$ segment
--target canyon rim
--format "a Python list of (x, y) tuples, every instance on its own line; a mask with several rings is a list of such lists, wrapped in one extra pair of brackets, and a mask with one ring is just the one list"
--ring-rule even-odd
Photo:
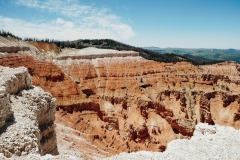
[(0, 0), (0, 160), (121, 160), (146, 159), (163, 160), (203, 160), (240, 159), (240, 50), (239, 46), (240, 38), (240, 0), (194, 0), (173, 0), (169, 1), (163, 0), (140, 1), (128, 0), (66, 0)]
[[(2, 106), (7, 108), (2, 108), (2, 131), (1, 136), (3, 136), (1, 152), (7, 157), (18, 156), (25, 156), (29, 154), (39, 154), (44, 155), (48, 153), (57, 154), (63, 159), (68, 159), (70, 155), (87, 159), (102, 158), (125, 152), (149, 151), (162, 152), (166, 150), (168, 143), (175, 139), (189, 139), (193, 135), (196, 124), (201, 123), (216, 124), (233, 127), (236, 129), (240, 129), (240, 99), (239, 94), (240, 88), (240, 65), (233, 62), (225, 62), (214, 64), (196, 66), (188, 62), (176, 62), (172, 63), (158, 62), (141, 57), (139, 52), (89, 47), (81, 49), (67, 48), (61, 49), (52, 43), (23, 41), (8, 37), (1, 37), (1, 46), (0, 65), (5, 67), (1, 73), (3, 81), (3, 88), (11, 88), (5, 90), (3, 94)], [(36, 134), (36, 142), (31, 140), (35, 147), (31, 144), (33, 151), (25, 145), (16, 149), (12, 148), (15, 143), (21, 145), (17, 138), (11, 137), (14, 142), (10, 147), (4, 144), (6, 139), (5, 134), (9, 135), (11, 128), (24, 120), (18, 120), (18, 105), (29, 110), (42, 105), (49, 106), (46, 111), (35, 111), (37, 122), (30, 117), (26, 122), (37, 123), (39, 133), (31, 131)], [(33, 91), (41, 93), (39, 89), (31, 91), (31, 80), (34, 85), (42, 88), (56, 99), (55, 106), (49, 97), (46, 102), (39, 94), (34, 98), (29, 97), (29, 93), (34, 97)], [(5, 80), (7, 72), (13, 72), (18, 80)], [(23, 76), (17, 72), (18, 67), (25, 67)], [(20, 148), (28, 148), (27, 152)], [(12, 69), (6, 67), (16, 68), (16, 72)], [(30, 114), (32, 111), (24, 111)]]

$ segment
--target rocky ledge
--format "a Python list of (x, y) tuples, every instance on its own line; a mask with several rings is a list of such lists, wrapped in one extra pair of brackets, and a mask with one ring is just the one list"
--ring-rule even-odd
[(210, 125), (202, 123), (196, 125), (196, 128), (194, 132), (194, 136), (190, 140), (182, 139), (174, 140), (168, 144), (167, 150), (163, 153), (159, 152), (151, 152), (143, 151), (130, 153), (122, 153), (118, 155), (104, 159), (107, 160), (126, 160), (124, 159), (133, 160), (137, 159), (140, 160), (144, 160), (148, 159), (155, 160), (169, 160), (190, 159), (194, 159), (203, 160), (210, 159), (214, 160), (223, 159), (227, 159), (232, 160), (239, 159), (240, 139), (239, 140), (240, 131), (235, 129), (231, 127), (227, 127), (216, 125)]
[(59, 60), (74, 59), (93, 59), (97, 58), (112, 57), (128, 57), (128, 56), (132, 57), (139, 56), (139, 53), (134, 51), (122, 51), (110, 49), (101, 49), (93, 47), (87, 47), (89, 48), (79, 49), (72, 49), (67, 48), (62, 50), (64, 51), (55, 58)]
[(27, 155), (28, 153), (44, 155), (48, 153), (51, 154), (58, 154), (56, 139), (56, 135), (54, 127), (55, 113), (55, 99), (52, 98), (51, 95), (45, 92), (39, 87), (32, 86), (31, 79), (27, 69), (22, 67), (14, 69), (0, 66), (0, 143), (0, 153), (6, 157)]

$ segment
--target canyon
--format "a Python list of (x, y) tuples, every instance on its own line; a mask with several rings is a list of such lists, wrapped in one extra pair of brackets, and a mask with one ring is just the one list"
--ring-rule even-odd
[[(231, 126), (236, 129), (240, 129), (240, 65), (233, 62), (225, 62), (217, 64), (196, 66), (186, 62), (166, 63), (147, 60), (139, 56), (138, 52), (130, 51), (119, 51), (113, 50), (92, 48), (78, 49), (72, 49), (66, 48), (61, 50), (55, 45), (44, 43), (30, 42), (0, 37), (0, 66), (15, 68), (23, 66), (27, 68), (32, 80), (33, 85), (41, 87), (45, 91), (49, 92), (56, 100), (56, 106), (55, 121), (57, 128), (57, 137), (64, 139), (64, 135), (60, 133), (66, 127), (70, 128), (64, 130), (73, 136), (65, 137), (66, 141), (59, 140), (63, 146), (69, 141), (74, 141), (70, 148), (80, 148), (78, 151), (84, 153), (85, 158), (89, 159), (93, 157), (106, 157), (124, 152), (134, 152), (143, 150), (148, 151), (165, 151), (169, 142), (175, 139), (188, 139), (193, 136), (196, 124), (200, 123), (217, 124), (227, 126)], [(4, 125), (2, 119), (6, 119), (13, 112), (8, 108), (4, 108), (5, 115), (0, 118), (0, 127)], [(54, 115), (54, 111), (51, 111), (48, 125), (53, 125)], [(75, 136), (81, 137), (85, 141), (79, 141)], [(4, 106), (8, 106), (6, 100), (3, 100)], [(12, 100), (20, 101), (16, 97)], [(18, 91), (10, 93), (14, 95)], [(43, 150), (43, 154), (48, 153)], [(86, 146), (81, 148), (82, 145)]]
[[(225, 63), (209, 66), (201, 66), (197, 67), (185, 62), (177, 63), (162, 63), (146, 60), (140, 57), (111, 57), (113, 58), (95, 59), (88, 60), (84, 59), (78, 60), (74, 59), (58, 60), (56, 62), (63, 70), (68, 75), (82, 88), (82, 92), (89, 98), (94, 105), (87, 107), (85, 103), (76, 104), (69, 106), (57, 106), (57, 117), (63, 123), (76, 129), (88, 134), (96, 133), (93, 135), (93, 142), (101, 148), (113, 154), (121, 152), (129, 152), (143, 150), (160, 151), (164, 151), (168, 143), (172, 140), (178, 138), (186, 138), (193, 135), (195, 124), (201, 122), (233, 126), (239, 129), (239, 104), (240, 102), (238, 80), (239, 80), (238, 65), (233, 63)], [(231, 73), (227, 77), (225, 73)], [(69, 112), (73, 114), (65, 114)]]

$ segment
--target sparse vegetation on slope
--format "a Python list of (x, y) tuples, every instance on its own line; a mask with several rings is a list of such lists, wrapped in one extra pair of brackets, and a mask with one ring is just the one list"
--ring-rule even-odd
[[(163, 54), (159, 54), (159, 52), (157, 52), (150, 50), (132, 46), (113, 40), (109, 39), (95, 39), (91, 40), (87, 39), (81, 39), (73, 41), (62, 41), (46, 39), (42, 39), (42, 40), (35, 38), (24, 38), (25, 41), (33, 41), (40, 42), (53, 43), (57, 45), (58, 47), (63, 48), (73, 48), (80, 49), (88, 47), (93, 47), (105, 49), (126, 50), (128, 51), (131, 50), (138, 52), (139, 52), (140, 56), (146, 59), (161, 62), (179, 62), (184, 61), (189, 62), (195, 65), (199, 65), (212, 64), (221, 62), (223, 61), (216, 60), (212, 60), (200, 58), (198, 58), (194, 56), (188, 57), (190, 56), (180, 55), (176, 54), (172, 52), (166, 52)], [(0, 31), (0, 35), (4, 37), (8, 37), (9, 36), (17, 39), (21, 39), (21, 38), (14, 35), (9, 32), (3, 31), (4, 30)]]
[(1, 30), (0, 31), (0, 36), (5, 37), (10, 37), (21, 40), (21, 38), (17, 36), (16, 36), (13, 34), (7, 31)]
[(211, 64), (218, 63), (222, 61), (218, 61), (203, 59), (199, 59), (191, 57), (191, 58), (186, 57), (186, 56), (174, 54), (174, 53), (167, 52), (163, 54), (160, 54), (157, 52), (141, 48), (128, 45), (114, 40), (108, 39), (102, 39), (86, 40), (88, 39), (83, 40), (79, 39), (81, 40), (69, 41), (56, 41), (52, 42), (55, 43), (58, 47), (63, 48), (67, 47), (79, 49), (87, 47), (93, 47), (106, 49), (125, 50), (131, 50), (139, 52), (140, 56), (149, 60), (152, 60), (160, 62), (178, 62), (185, 61), (190, 62), (196, 65)]

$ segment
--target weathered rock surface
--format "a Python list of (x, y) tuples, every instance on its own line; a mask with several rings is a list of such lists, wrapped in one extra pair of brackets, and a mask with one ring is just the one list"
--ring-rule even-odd
[(30, 56), (23, 53), (17, 53), (13, 54), (6, 54), (0, 55), (0, 65), (5, 66), (13, 67), (14, 68), (23, 66), (27, 68), (29, 72), (32, 77), (32, 81), (33, 85), (39, 86), (45, 90), (46, 91), (50, 92), (57, 100), (57, 105), (60, 106), (69, 106), (73, 104), (77, 104), (81, 102), (87, 102), (91, 101), (84, 98), (86, 97), (76, 83), (67, 76), (62, 70), (60, 70), (62, 69), (52, 62), (45, 61), (40, 59), (36, 57)]
[(197, 67), (185, 62), (179, 63), (162, 63), (146, 60), (140, 57), (114, 57), (112, 58), (80, 59), (75, 59), (57, 60), (56, 62), (73, 81), (77, 82), (83, 93), (91, 100), (91, 104), (82, 103), (66, 107), (58, 106), (57, 118), (66, 125), (70, 126), (87, 134), (92, 135), (87, 139), (92, 139), (93, 143), (110, 153), (129, 152), (141, 150), (163, 151), (168, 143), (173, 139), (191, 136), (193, 135), (195, 124), (202, 122), (232, 126), (236, 128), (240, 128), (239, 114), (240, 110), (239, 82), (240, 78), (238, 69), (240, 65), (233, 63), (225, 63), (213, 65)]
[(80, 49), (82, 50), (76, 49), (72, 49), (66, 48), (68, 49), (63, 49), (62, 53), (57, 56), (56, 59), (63, 60), (65, 60), (69, 58), (72, 59), (93, 59), (97, 58), (112, 57), (125, 57), (129, 56), (133, 57), (135, 56), (139, 56), (139, 53), (134, 51), (121, 51), (110, 49), (100, 49), (93, 47), (87, 47), (89, 48)]
[(143, 151), (131, 153), (122, 153), (118, 155), (104, 159), (107, 160), (126, 160), (124, 159), (133, 160), (137, 159), (140, 160), (144, 160), (148, 159), (155, 160), (169, 160), (190, 159), (194, 159), (203, 160), (210, 159), (214, 160), (225, 159), (234, 160), (239, 159), (240, 140), (239, 139), (240, 134), (240, 130), (236, 130), (231, 127), (225, 127), (217, 125), (198, 124), (194, 133), (194, 136), (189, 140), (184, 140), (182, 139), (178, 140), (174, 140), (168, 144), (166, 151), (162, 153), (160, 152), (149, 152)]
[(12, 115), (11, 106), (9, 104), (9, 96), (7, 95), (4, 86), (3, 88), (1, 83), (2, 83), (4, 82), (0, 82), (0, 87), (1, 85), (0, 92), (0, 105), (1, 103), (0, 112), (0, 128), (2, 128), (7, 120)]
[[(15, 155), (10, 158), (12, 160), (84, 160), (95, 159), (97, 160), (107, 156), (108, 156), (112, 155), (100, 149), (96, 146), (91, 143), (91, 141), (87, 141), (86, 139), (81, 136), (82, 132), (73, 129), (64, 125), (57, 123), (56, 124), (57, 143), (59, 154), (57, 155), (49, 155), (51, 154), (42, 155), (34, 153), (31, 153), (27, 155), (21, 156), (15, 156)], [(9, 158), (7, 158), (0, 153), (0, 159), (2, 160), (6, 160)]]
[(31, 41), (27, 41), (27, 43), (34, 46), (46, 57), (51, 60), (57, 56), (61, 51), (62, 50), (55, 45), (56, 44), (50, 43), (41, 42)]
[(25, 43), (21, 43), (20, 45), (19, 40), (15, 39), (10, 37), (6, 38), (0, 36), (0, 52), (15, 53), (19, 52), (20, 51), (27, 51), (31, 49), (26, 45), (23, 44)]
[(15, 39), (11, 37), (4, 37), (0, 36), (0, 55), (6, 54), (19, 53), (23, 53), (27, 55), (38, 57), (40, 59), (44, 60), (48, 60), (48, 58), (40, 51), (34, 46), (24, 41)]
[[(1, 93), (0, 110), (5, 107), (9, 107), (10, 113), (5, 119), (0, 119), (5, 121), (0, 127), (0, 153), (7, 157), (11, 157), (13, 155), (19, 156), (24, 155), (31, 153), (39, 154), (44, 155), (48, 153), (51, 154), (56, 154), (59, 152), (57, 150), (56, 135), (54, 127), (55, 113), (55, 99), (52, 98), (51, 95), (45, 92), (41, 89), (37, 87), (32, 86), (30, 77), (26, 68), (19, 68), (13, 69), (6, 67), (0, 66), (0, 83)], [(0, 115), (2, 116), (2, 111)]]
[(40, 52), (47, 54), (51, 54), (51, 53), (55, 54), (59, 54), (61, 51), (62, 50), (55, 45), (56, 44), (50, 43), (41, 42), (33, 41), (27, 41), (27, 43), (32, 45), (36, 47)]
[[(232, 126), (236, 128), (240, 128), (240, 98), (239, 94), (240, 90), (240, 65), (233, 63), (223, 63), (214, 65), (198, 66), (194, 66), (189, 63), (184, 62), (178, 63), (160, 63), (144, 59), (136, 55), (133, 56), (129, 55), (121, 57), (112, 57), (111, 52), (107, 58), (99, 58), (97, 56), (104, 57), (106, 53), (96, 54), (88, 52), (81, 55), (82, 52), (78, 50), (66, 49), (59, 56), (66, 52), (74, 52), (62, 58), (56, 58), (51, 62), (45, 60), (35, 54), (30, 55), (27, 51), (10, 54), (0, 54), (0, 65), (15, 67), (23, 66), (27, 67), (33, 78), (33, 84), (40, 86), (45, 90), (51, 93), (57, 100), (57, 112), (56, 117), (59, 123), (63, 124), (76, 130), (80, 133), (79, 135), (92, 143), (105, 153), (98, 151), (103, 155), (116, 154), (122, 152), (130, 152), (142, 150), (159, 151), (164, 151), (168, 143), (172, 140), (178, 138), (187, 138), (193, 135), (195, 124), (202, 122)], [(41, 53), (47, 60), (46, 55)]]

